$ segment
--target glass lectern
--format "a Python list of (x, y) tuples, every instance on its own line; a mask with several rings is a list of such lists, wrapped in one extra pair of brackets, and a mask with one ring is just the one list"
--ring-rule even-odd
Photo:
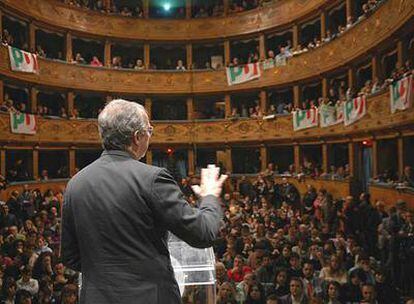
[(182, 298), (184, 304), (196, 303), (197, 304), (216, 304), (215, 271), (215, 258), (213, 249), (211, 248), (200, 249), (191, 247), (186, 243), (170, 233), (168, 243), (172, 265), (174, 270), (176, 279), (179, 286)]

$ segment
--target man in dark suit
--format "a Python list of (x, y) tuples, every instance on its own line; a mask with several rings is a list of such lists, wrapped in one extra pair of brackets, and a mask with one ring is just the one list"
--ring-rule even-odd
[(226, 175), (219, 178), (219, 168), (212, 166), (201, 171), (201, 185), (193, 188), (196, 194), (201, 198), (198, 209), (193, 209), (187, 202), (179, 187), (168, 172), (164, 169), (147, 165), (137, 161), (145, 155), (153, 129), (150, 125), (148, 117), (143, 107), (136, 103), (122, 100), (116, 100), (109, 103), (99, 115), (98, 124), (105, 151), (99, 159), (75, 175), (68, 183), (63, 206), (62, 233), (62, 257), (64, 264), (73, 269), (82, 272), (82, 285), (80, 303), (119, 304), (143, 303), (148, 304), (181, 303), (180, 295), (171, 264), (167, 243), (168, 230), (192, 246), (202, 248), (211, 246), (218, 234), (223, 212), (218, 201)]
[(310, 303), (304, 291), (304, 286), (303, 282), (300, 278), (296, 277), (291, 277), (289, 287), (290, 291), (291, 292), (287, 295), (280, 298), (280, 302), (283, 304), (306, 304)]

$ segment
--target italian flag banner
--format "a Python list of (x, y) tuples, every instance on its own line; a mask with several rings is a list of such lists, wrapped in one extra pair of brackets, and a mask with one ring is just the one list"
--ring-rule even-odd
[(37, 55), (9, 46), (8, 49), (9, 49), (9, 53), (11, 69), (14, 71), (24, 72), (31, 73), (37, 73), (39, 69), (38, 66)]
[(13, 133), (22, 134), (29, 134), (31, 135), (36, 134), (36, 127), (37, 129), (35, 115), (31, 114), (19, 113), (10, 113), (11, 132)]
[(413, 84), (412, 75), (404, 78), (391, 84), (390, 87), (390, 93), (391, 113), (395, 113), (398, 110), (405, 110), (411, 107), (413, 102)]
[(228, 83), (229, 86), (246, 82), (255, 79), (259, 78), (261, 75), (260, 69), (259, 67), (259, 63), (250, 63), (252, 64), (241, 65), (243, 66), (230, 67), (226, 68), (226, 71)]
[(353, 100), (345, 102), (344, 105), (344, 125), (347, 126), (361, 119), (366, 113), (366, 99), (365, 94), (361, 96), (353, 99)]
[(336, 119), (337, 123), (341, 123), (344, 122), (344, 107), (342, 102), (339, 102), (335, 105), (336, 109)]
[(332, 126), (337, 124), (341, 122), (342, 121), (338, 121), (337, 116), (337, 106), (323, 105), (319, 107), (320, 121), (320, 125), (322, 128)]
[(301, 110), (293, 111), (293, 127), (294, 131), (296, 131), (313, 127), (317, 127), (318, 125), (318, 109), (316, 108), (311, 108), (313, 109), (305, 110)]

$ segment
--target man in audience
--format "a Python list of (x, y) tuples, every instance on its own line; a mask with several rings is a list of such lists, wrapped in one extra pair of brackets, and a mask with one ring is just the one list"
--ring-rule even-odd
[(296, 277), (294, 277), (290, 279), (290, 282), (289, 287), (290, 291), (289, 294), (280, 298), (281, 302), (281, 304), (308, 304), (309, 302), (308, 298), (307, 298), (303, 288), (303, 282), (300, 278)]

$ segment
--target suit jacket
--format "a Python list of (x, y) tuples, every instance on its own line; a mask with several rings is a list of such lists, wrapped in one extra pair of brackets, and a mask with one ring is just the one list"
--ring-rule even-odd
[(62, 258), (65, 265), (82, 273), (82, 286), (80, 303), (95, 304), (134, 304), (138, 303), (152, 304), (181, 303), (181, 298), (171, 265), (167, 243), (168, 230), (192, 246), (202, 248), (211, 246), (217, 235), (222, 217), (222, 210), (217, 198), (211, 195), (203, 198), (198, 209), (192, 208), (185, 199), (179, 187), (168, 172), (164, 169), (147, 165), (132, 158), (125, 151), (104, 151), (101, 157), (75, 175), (68, 183), (64, 199), (62, 221)]
[[(281, 304), (292, 304), (292, 300), (290, 292), (288, 295), (284, 296), (279, 298)], [(305, 297), (303, 297), (300, 303), (303, 304), (308, 304), (309, 302), (307, 298)]]

